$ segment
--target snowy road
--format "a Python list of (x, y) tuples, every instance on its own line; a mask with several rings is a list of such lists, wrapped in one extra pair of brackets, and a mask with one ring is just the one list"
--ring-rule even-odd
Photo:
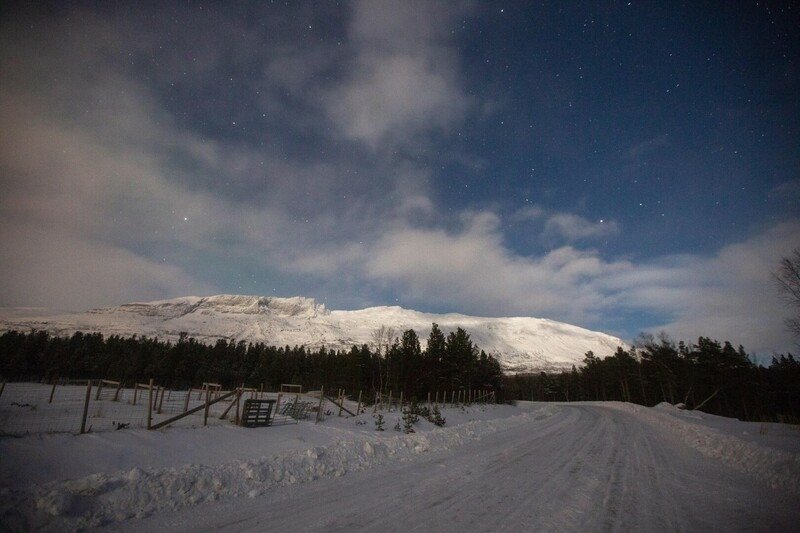
[(561, 405), (553, 416), (529, 416), (524, 422), (452, 450), (421, 455), (407, 462), (396, 461), (336, 478), (328, 478), (271, 491), (254, 499), (234, 498), (112, 525), (114, 529), (215, 531), (314, 530), (538, 531), (543, 530), (590, 531), (700, 531), (715, 530), (792, 531), (800, 522), (796, 496), (769, 487), (763, 481), (735, 469), (688, 446), (677, 434), (629, 411), (600, 405)]

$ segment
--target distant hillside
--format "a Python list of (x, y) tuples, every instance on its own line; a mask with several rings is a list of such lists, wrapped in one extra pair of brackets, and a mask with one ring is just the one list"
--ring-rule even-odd
[(432, 314), (396, 307), (375, 307), (351, 311), (330, 311), (310, 298), (300, 297), (285, 298), (233, 295), (219, 295), (207, 297), (185, 297), (160, 301), (128, 304), (78, 313), (48, 314), (39, 309), (0, 309), (0, 330), (36, 328), (60, 335), (66, 335), (79, 331), (130, 336), (134, 334), (176, 340), (182, 331), (203, 342), (213, 342), (221, 338), (278, 345), (303, 345), (314, 348), (346, 349), (353, 345), (372, 344), (374, 332), (382, 326), (394, 329), (397, 336), (407, 329), (414, 329), (423, 341), (427, 338), (432, 323), (436, 322), (445, 333), (458, 327), (464, 328), (479, 347), (497, 358), (506, 372), (513, 373), (566, 368), (581, 364), (585, 353), (590, 350), (599, 356), (609, 355), (625, 343), (616, 337), (552, 320), (528, 317), (489, 318), (454, 314)]

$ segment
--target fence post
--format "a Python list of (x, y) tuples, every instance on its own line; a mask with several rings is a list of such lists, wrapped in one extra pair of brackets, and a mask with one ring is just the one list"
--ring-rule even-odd
[(362, 400), (362, 392), (363, 391), (359, 390), (358, 400), (358, 404), (356, 414), (357, 416), (361, 414), (360, 412)]
[(160, 414), (162, 413), (162, 410), (164, 398), (164, 394), (166, 391), (165, 387), (162, 387), (157, 413)]
[(400, 409), (402, 412), (403, 405), (403, 401), (404, 391), (401, 390), (399, 400)]
[(114, 396), (113, 401), (118, 401), (119, 397), (119, 394), (123, 385), (123, 381), (124, 380), (120, 379)]
[(0, 397), (1, 397), (5, 387), (6, 383), (6, 381), (2, 381), (4, 382), (0, 383)]
[(206, 394), (204, 412), (204, 426), (207, 426), (207, 420), (208, 420), (210, 396), (211, 390), (210, 392), (210, 387), (206, 387)]
[(184, 403), (184, 412), (188, 411), (188, 407), (190, 398), (192, 392), (192, 388), (190, 386), (187, 391), (187, 394)]
[(242, 393), (242, 392), (241, 388), (236, 396), (236, 406), (235, 421), (235, 425), (240, 425), (240, 400)]
[(151, 429), (152, 423), (152, 415), (154, 399), (153, 398), (153, 378), (150, 378), (149, 382), (148, 393), (148, 405), (147, 426), (147, 430)]
[(431, 395), (430, 391), (428, 391), (427, 396), (427, 402), (429, 409), (431, 405)]
[(102, 390), (103, 384), (103, 380), (101, 379), (100, 378), (99, 383), (96, 392), (95, 399), (97, 402), (100, 398), (100, 395)]
[(80, 430), (80, 434), (84, 434), (86, 431), (86, 423), (91, 392), (92, 384), (91, 380), (87, 380), (87, 387), (83, 411), (81, 426)]
[(56, 387), (58, 380), (58, 378), (56, 378), (53, 382), (52, 386), (51, 391), (48, 402), (50, 404), (52, 403)]
[(324, 387), (321, 387), (320, 392), (320, 400), (318, 406), (318, 408), (316, 420), (317, 424), (320, 421), (322, 413), (322, 407), (324, 399)]

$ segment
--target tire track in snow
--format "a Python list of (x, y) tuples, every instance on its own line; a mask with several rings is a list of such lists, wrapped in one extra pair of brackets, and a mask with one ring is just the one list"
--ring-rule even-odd
[(406, 463), (392, 462), (344, 477), (296, 486), (255, 501), (237, 500), (204, 506), (201, 519), (188, 511), (128, 524), (131, 529), (146, 529), (151, 523), (173, 529), (259, 531), (270, 529), (400, 531), (598, 531), (727, 530), (748, 527), (755, 530), (788, 530), (800, 517), (790, 498), (699, 454), (665, 432), (644, 423), (632, 414), (602, 406), (558, 406), (556, 415), (539, 421), (534, 415), (459, 448), (431, 453)]
[(761, 446), (755, 443), (746, 441), (731, 435), (720, 433), (712, 428), (682, 420), (656, 409), (620, 402), (609, 402), (603, 407), (629, 413), (661, 431), (669, 430), (670, 438), (675, 438), (707, 457), (715, 459), (734, 469), (767, 483), (774, 488), (800, 495), (800, 455)]

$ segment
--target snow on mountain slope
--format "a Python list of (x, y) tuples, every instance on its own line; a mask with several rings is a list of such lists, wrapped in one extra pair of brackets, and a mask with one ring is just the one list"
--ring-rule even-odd
[(129, 336), (134, 334), (175, 340), (183, 332), (203, 342), (213, 342), (219, 339), (240, 340), (282, 346), (304, 345), (311, 348), (348, 349), (353, 345), (372, 344), (374, 332), (382, 326), (393, 328), (396, 336), (408, 329), (414, 329), (424, 344), (434, 321), (446, 333), (460, 327), (466, 330), (478, 347), (498, 358), (506, 372), (519, 372), (566, 368), (581, 364), (585, 353), (590, 350), (599, 356), (609, 355), (625, 343), (616, 337), (555, 321), (529, 317), (491, 318), (452, 314), (432, 314), (396, 307), (375, 307), (352, 311), (330, 311), (310, 298), (300, 297), (285, 298), (232, 295), (218, 295), (207, 297), (185, 297), (153, 302), (133, 303), (79, 313), (45, 315), (12, 309), (0, 309), (0, 331), (16, 329), (39, 329), (62, 335), (80, 331)]

